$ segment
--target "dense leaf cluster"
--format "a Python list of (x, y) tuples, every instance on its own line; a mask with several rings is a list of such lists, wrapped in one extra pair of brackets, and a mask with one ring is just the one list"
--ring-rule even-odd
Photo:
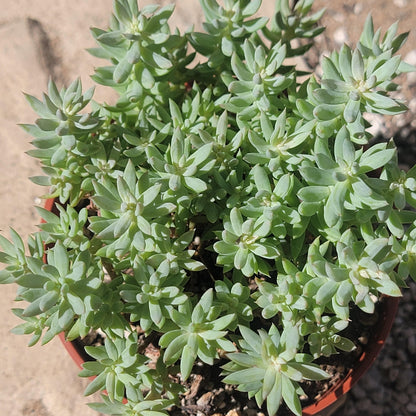
[[(135, 0), (116, 0), (109, 30), (91, 29), (98, 47), (89, 51), (109, 64), (96, 70), (93, 81), (115, 90), (120, 98), (111, 105), (92, 102), (93, 89), (83, 93), (79, 79), (60, 92), (52, 81), (42, 99), (26, 96), (39, 117), (34, 125), (22, 125), (34, 138), (30, 154), (41, 161), (44, 175), (31, 179), (49, 189), (45, 197), (57, 199), (54, 212), (38, 208), (44, 222), (30, 239), (28, 255), (20, 237), (11, 229), (12, 243), (0, 235), (0, 261), (7, 265), (0, 273), (0, 283), (18, 283), (18, 299), (28, 304), (14, 312), (25, 321), (13, 331), (33, 335), (30, 343), (47, 342), (63, 330), (71, 340), (100, 328), (106, 335), (105, 346), (86, 349), (97, 361), (85, 363), (81, 376), (97, 376), (87, 389), (86, 394), (105, 389), (109, 394), (92, 407), (106, 414), (164, 416), (183, 391), (173, 377), (188, 378), (196, 361), (211, 365), (225, 359), (224, 382), (235, 384), (261, 405), (265, 402), (270, 416), (276, 413), (282, 401), (296, 414), (301, 415), (301, 380), (318, 380), (328, 376), (312, 361), (321, 356), (354, 349), (354, 343), (339, 333), (347, 327), (352, 303), (371, 314), (379, 295), (399, 296), (408, 275), (416, 279), (416, 168), (400, 171), (394, 142), (373, 144), (365, 113), (396, 114), (405, 111), (404, 104), (392, 96), (395, 76), (412, 69), (394, 55), (406, 38), (391, 27), (382, 39), (368, 18), (356, 50), (346, 45), (323, 60), (321, 78), (299, 71), (289, 58), (304, 54), (322, 29), (316, 25), (323, 12), (310, 15), (313, 0), (278, 0), (272, 18), (255, 17), (262, 0), (225, 0), (221, 6), (214, 0), (199, 0), (205, 15), (204, 32), (170, 30), (168, 22), (174, 7), (147, 6), (140, 10)], [(160, 349), (160, 357), (151, 357), (142, 346), (151, 341)]]

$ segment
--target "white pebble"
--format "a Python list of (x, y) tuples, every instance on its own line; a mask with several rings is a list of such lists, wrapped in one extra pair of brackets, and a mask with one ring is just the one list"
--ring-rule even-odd
[[(416, 98), (414, 98), (410, 100), (408, 104), (409, 110), (413, 113), (415, 113), (416, 111)], [(409, 296), (412, 297), (412, 294), (410, 292), (406, 292), (409, 293)], [(414, 305), (410, 305), (411, 307)]]
[(356, 3), (353, 10), (354, 14), (359, 15), (363, 10), (363, 4), (361, 3)]
[(348, 41), (348, 35), (346, 30), (342, 27), (340, 27), (334, 32), (333, 37), (335, 42), (339, 47)]
[(400, 8), (406, 7), (408, 3), (407, 0), (393, 0), (394, 5)]
[(366, 120), (372, 125), (366, 130), (373, 136), (382, 135), (386, 130), (385, 122), (385, 118), (381, 115), (377, 114), (372, 114), (370, 113), (365, 115)]
[(241, 415), (239, 411), (234, 409), (230, 410), (226, 415), (227, 416), (239, 416)]
[[(409, 64), (412, 65), (416, 66), (416, 49), (414, 49), (409, 52), (408, 52), (404, 58), (404, 61)], [(411, 72), (407, 73), (407, 82), (411, 85), (416, 83), (416, 72)]]

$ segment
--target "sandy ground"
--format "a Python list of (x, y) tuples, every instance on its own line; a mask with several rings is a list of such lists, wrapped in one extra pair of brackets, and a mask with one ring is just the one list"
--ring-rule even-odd
[[(0, 219), (0, 232), (6, 234), (10, 225), (25, 236), (37, 229), (38, 217), (34, 208), (44, 190), (29, 181), (28, 177), (40, 174), (39, 164), (24, 153), (30, 148), (30, 139), (16, 124), (34, 122), (35, 116), (26, 103), (22, 91), (38, 96), (45, 90), (48, 78), (52, 76), (59, 85), (65, 85), (79, 75), (86, 88), (92, 85), (89, 76), (97, 62), (83, 50), (94, 45), (88, 29), (92, 26), (105, 27), (111, 10), (111, 0), (0, 0)], [(29, 337), (10, 335), (9, 330), (21, 322), (9, 311), (14, 306), (15, 287), (1, 286), (0, 292), (0, 414), (11, 416), (88, 416), (97, 414), (84, 405), (92, 398), (83, 399), (82, 392), (88, 382), (77, 377), (78, 370), (57, 339), (45, 346), (26, 347)], [(411, 29), (415, 22), (416, 0), (370, 0), (358, 2), (327, 1), (317, 0), (317, 6), (327, 6), (328, 10), (324, 23), (330, 25), (330, 32), (321, 42), (329, 47), (347, 41), (356, 42), (357, 32), (368, 12), (373, 11), (377, 25), (383, 25), (383, 29), (400, 18), (402, 31)], [(196, 0), (178, 0), (173, 24), (185, 28), (202, 17)], [(404, 54), (416, 49), (415, 38), (413, 34)], [(273, 0), (266, 0), (262, 9), (266, 12), (272, 9)], [(99, 87), (95, 98), (110, 99)]]

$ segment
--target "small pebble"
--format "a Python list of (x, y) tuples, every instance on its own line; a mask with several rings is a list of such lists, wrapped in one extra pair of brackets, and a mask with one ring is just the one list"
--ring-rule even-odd
[(257, 416), (257, 411), (256, 409), (252, 409), (248, 408), (243, 412), (245, 416)]
[(404, 61), (412, 65), (416, 65), (416, 49), (414, 49), (409, 52), (408, 52), (404, 58)]
[(363, 4), (361, 3), (356, 3), (354, 6), (353, 10), (354, 14), (359, 15), (360, 15), (363, 10)]
[(369, 412), (370, 415), (383, 415), (384, 411), (384, 407), (381, 405), (372, 405)]
[(348, 412), (348, 415), (350, 416), (354, 416), (358, 415), (358, 411), (354, 408), (350, 408)]
[(370, 376), (367, 381), (366, 386), (366, 390), (369, 391), (379, 390), (380, 388), (379, 382), (380, 378), (380, 373), (375, 366), (370, 369)]
[(415, 398), (414, 402), (416, 403), (416, 385), (413, 383), (409, 385), (406, 390), (406, 393)]
[(388, 357), (383, 357), (383, 358), (380, 363), (380, 367), (384, 369), (388, 369), (392, 367), (393, 365), (393, 361), (390, 357), (386, 356)]
[[(414, 98), (409, 101), (408, 106), (409, 110), (413, 113), (416, 113), (416, 99)], [(410, 298), (414, 297), (413, 296), (413, 294), (408, 292)]]
[(409, 403), (406, 405), (406, 409), (408, 412), (416, 414), (416, 404), (414, 401), (413, 403)]
[[(404, 58), (404, 61), (411, 65), (416, 65), (416, 49), (414, 49), (408, 53)], [(416, 73), (414, 72), (409, 72), (407, 75), (407, 82), (411, 85), (415, 84), (416, 82)]]
[(414, 336), (410, 336), (408, 340), (408, 349), (411, 354), (415, 354), (416, 352), (416, 335), (412, 335)]
[(358, 340), (361, 344), (366, 345), (367, 345), (368, 341), (369, 341), (368, 337), (364, 336), (362, 336), (358, 338)]
[(225, 403), (226, 399), (226, 394), (224, 389), (219, 389), (214, 396), (212, 401), (214, 406), (218, 406), (221, 410), (222, 409), (228, 405)]
[(399, 374), (400, 370), (397, 368), (391, 368), (389, 372), (389, 380), (393, 382), (396, 381), (397, 378)]
[(414, 373), (412, 369), (403, 369), (405, 370), (401, 371), (398, 377), (396, 384), (397, 389), (400, 391), (404, 389), (411, 384), (412, 381), (414, 376)]
[(333, 38), (335, 42), (338, 46), (341, 46), (348, 41), (348, 35), (346, 30), (342, 27), (340, 27), (334, 32), (333, 37)]
[(380, 389), (380, 386), (378, 386), (380, 390), (376, 390), (377, 391), (372, 392), (372, 398), (375, 403), (382, 403), (386, 402), (386, 400), (384, 388), (382, 388)]
[(404, 393), (400, 393), (396, 395), (395, 394), (395, 399), (401, 404), (406, 405), (409, 401), (410, 399), (408, 395)]
[(208, 406), (213, 396), (213, 393), (211, 392), (206, 392), (208, 393), (205, 393), (197, 400), (197, 404), (199, 407), (203, 407)]
[[(412, 294), (408, 291), (407, 291), (403, 293), (403, 297), (402, 298), (405, 302), (409, 302), (411, 300), (412, 296)], [(404, 306), (406, 307), (410, 307), (411, 309), (412, 305), (409, 305), (405, 304)]]
[(400, 361), (406, 362), (408, 358), (405, 350), (401, 349), (398, 349), (397, 351), (397, 355)]
[(394, 5), (400, 8), (406, 7), (408, 5), (408, 1), (406, 0), (393, 0)]
[(376, 114), (367, 114), (365, 118), (370, 122), (371, 126), (367, 129), (373, 136), (382, 135), (385, 131), (386, 129), (385, 122), (384, 118), (380, 115)]
[(226, 415), (227, 416), (242, 416), (241, 412), (240, 412), (237, 410), (233, 409), (229, 411)]
[(359, 399), (364, 399), (367, 395), (367, 393), (365, 389), (360, 386), (358, 386), (353, 390), (352, 394), (353, 393), (354, 398)]
[(367, 398), (363, 400), (362, 400), (360, 404), (360, 409), (365, 410), (369, 410), (371, 408), (372, 404), (371, 400)]

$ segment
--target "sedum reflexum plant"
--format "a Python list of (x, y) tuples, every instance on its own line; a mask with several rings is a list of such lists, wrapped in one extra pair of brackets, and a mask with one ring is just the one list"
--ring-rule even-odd
[[(79, 79), (60, 91), (51, 80), (44, 98), (26, 97), (39, 116), (35, 124), (22, 126), (34, 139), (30, 155), (40, 160), (44, 174), (31, 180), (48, 188), (45, 198), (55, 199), (53, 211), (37, 208), (43, 220), (39, 232), (30, 237), (27, 251), (19, 235), (11, 229), (11, 241), (0, 235), (1, 282), (18, 284), (17, 300), (26, 304), (13, 312), (25, 321), (12, 331), (33, 336), (29, 344), (46, 343), (62, 331), (70, 341), (101, 329), (106, 344), (85, 349), (96, 361), (86, 362), (80, 376), (97, 376), (86, 389), (86, 395), (106, 389), (103, 402), (90, 405), (99, 412), (117, 415), (162, 416), (181, 401), (185, 383), (196, 365), (222, 366), (223, 381), (246, 393), (273, 416), (284, 402), (294, 414), (301, 415), (302, 382), (330, 377), (316, 362), (317, 358), (355, 349), (354, 342), (344, 334), (354, 306), (371, 315), (380, 296), (400, 296), (408, 275), (416, 279), (416, 167), (406, 172), (399, 169), (394, 142), (374, 143), (366, 113), (393, 115), (405, 111), (406, 106), (391, 93), (398, 87), (393, 81), (399, 74), (413, 70), (395, 54), (407, 37), (392, 26), (382, 38), (369, 17), (355, 50), (346, 45), (322, 60), (322, 76), (302, 72), (287, 58), (302, 57), (323, 28), (316, 25), (323, 12), (311, 14), (312, 0), (276, 0), (275, 14), (269, 18), (255, 17), (262, 0), (225, 0), (221, 6), (216, 0), (199, 0), (205, 16), (204, 32), (171, 30), (168, 23), (174, 7), (147, 6), (139, 9), (136, 0), (116, 0), (109, 30), (91, 29), (98, 47), (89, 51), (109, 64), (96, 70), (92, 80), (119, 93), (113, 104), (93, 102), (93, 89), (83, 93)], [(146, 351), (149, 343), (159, 351), (156, 357)]]

